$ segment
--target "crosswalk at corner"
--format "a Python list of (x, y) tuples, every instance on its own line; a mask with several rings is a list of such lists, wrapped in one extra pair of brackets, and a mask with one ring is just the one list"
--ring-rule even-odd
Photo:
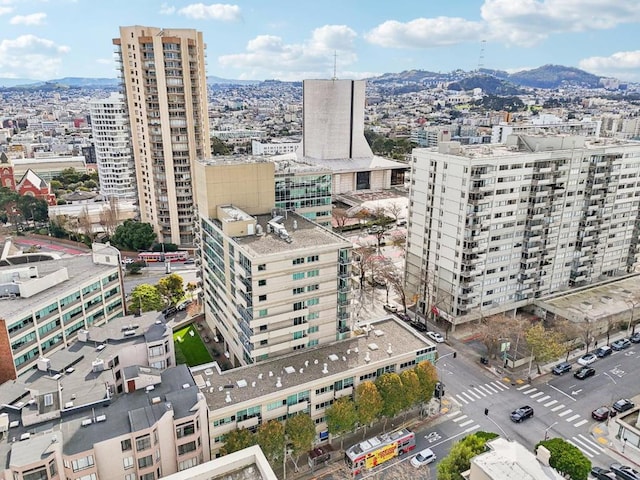
[(589, 458), (593, 458), (596, 456), (605, 452), (605, 450), (598, 442), (586, 437), (581, 434), (577, 434), (566, 441), (576, 447)]
[(459, 406), (463, 406), (481, 399), (510, 389), (510, 387), (497, 381), (472, 386), (472, 387), (451, 397)]
[(475, 423), (475, 420), (469, 418), (467, 415), (460, 411), (453, 411), (445, 416), (450, 419), (459, 427), (465, 429), (465, 431), (472, 431), (481, 428), (479, 424)]

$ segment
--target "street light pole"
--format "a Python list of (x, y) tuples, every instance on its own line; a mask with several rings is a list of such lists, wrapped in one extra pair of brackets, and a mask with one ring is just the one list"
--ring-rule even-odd
[(550, 426), (545, 429), (544, 434), (544, 440), (546, 441), (548, 438), (548, 431), (554, 426), (558, 423), (557, 421), (553, 423)]
[(488, 414), (488, 409), (485, 409), (485, 414), (486, 418), (492, 422), (502, 433), (507, 441), (511, 441), (506, 433), (499, 424), (492, 419)]

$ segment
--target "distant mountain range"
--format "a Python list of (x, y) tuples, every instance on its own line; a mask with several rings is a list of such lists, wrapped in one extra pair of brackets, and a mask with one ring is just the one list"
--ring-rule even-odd
[[(413, 70), (396, 73), (386, 73), (380, 76), (367, 79), (371, 84), (393, 86), (393, 90), (408, 91), (421, 89), (426, 86), (441, 83), (447, 83), (451, 89), (467, 90), (475, 88), (481, 88), (488, 93), (500, 95), (515, 95), (524, 87), (552, 89), (567, 86), (578, 86), (586, 88), (599, 88), (601, 77), (576, 68), (553, 65), (546, 65), (538, 68), (510, 74), (505, 71), (485, 69), (469, 72), (458, 70), (447, 73)], [(113, 78), (99, 78), (65, 77), (44, 82), (26, 79), (18, 79), (0, 78), (0, 88), (27, 90), (62, 90), (70, 88), (117, 88), (120, 80)], [(254, 85), (271, 82), (278, 82), (276, 80), (259, 81), (227, 79), (209, 75), (206, 82), (211, 86), (220, 85)]]

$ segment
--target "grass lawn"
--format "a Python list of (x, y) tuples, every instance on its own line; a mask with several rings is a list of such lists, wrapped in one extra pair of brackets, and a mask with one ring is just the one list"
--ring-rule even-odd
[(187, 364), (189, 367), (211, 362), (213, 360), (197, 330), (192, 324), (175, 332), (173, 336), (176, 354), (176, 360), (177, 364)]

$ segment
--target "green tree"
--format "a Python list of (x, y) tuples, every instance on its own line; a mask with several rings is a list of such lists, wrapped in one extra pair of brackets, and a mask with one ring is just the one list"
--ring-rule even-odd
[(538, 371), (540, 373), (540, 364), (560, 357), (564, 353), (564, 348), (561, 342), (561, 334), (555, 331), (545, 329), (541, 321), (525, 331), (525, 338), (531, 353), (535, 360)]
[(545, 447), (549, 450), (551, 455), (549, 461), (550, 466), (564, 475), (568, 475), (571, 480), (587, 480), (591, 467), (591, 462), (578, 448), (561, 438), (553, 438), (538, 443), (535, 448), (536, 452), (540, 445)]
[(36, 222), (43, 222), (48, 220), (48, 203), (43, 199), (34, 197), (30, 195), (17, 196), (16, 206), (24, 219)]
[(126, 264), (126, 272), (131, 275), (135, 275), (139, 273), (140, 273), (141, 269), (147, 265), (143, 262), (134, 262)]
[(421, 394), (420, 381), (414, 370), (405, 370), (400, 374), (400, 378), (402, 385), (402, 392), (404, 403), (404, 409), (411, 407), (420, 402)]
[(256, 436), (246, 429), (241, 429), (235, 430), (229, 432), (223, 436), (224, 445), (221, 449), (221, 454), (224, 455), (238, 451), (256, 444)]
[(371, 424), (374, 420), (380, 416), (383, 408), (383, 400), (375, 384), (369, 381), (361, 382), (356, 389), (355, 402), (359, 425), (364, 426), (364, 431), (366, 434), (366, 427)]
[[(350, 397), (345, 396), (336, 400), (325, 412), (328, 430), (330, 434), (340, 436), (348, 432), (352, 431), (355, 427), (358, 417), (355, 404)], [(342, 449), (344, 437), (341, 437), (341, 449)]]
[(402, 382), (399, 375), (396, 373), (386, 373), (377, 378), (376, 387), (380, 393), (383, 401), (382, 415), (387, 419), (395, 417), (403, 408), (405, 404), (403, 396), (403, 389)]
[(182, 298), (184, 294), (183, 278), (177, 274), (173, 273), (160, 279), (157, 284), (156, 287), (161, 296), (166, 299), (169, 303), (174, 304)]
[(436, 367), (429, 361), (426, 360), (419, 363), (414, 369), (419, 381), (420, 388), (419, 401), (426, 403), (430, 401), (433, 396), (438, 377)]
[(231, 151), (229, 147), (220, 139), (216, 137), (211, 137), (211, 153), (213, 156), (222, 155), (230, 155)]
[(311, 449), (314, 440), (316, 435), (315, 427), (315, 423), (307, 413), (299, 413), (286, 420), (285, 431), (288, 441), (291, 445), (293, 456), (297, 459), (301, 454), (306, 452)]
[(261, 448), (266, 457), (272, 465), (282, 458), (284, 451), (284, 444), (285, 440), (284, 427), (282, 423), (276, 420), (270, 420), (259, 427), (256, 433), (256, 442)]
[(133, 288), (131, 295), (131, 301), (130, 310), (137, 314), (138, 313), (150, 311), (160, 311), (163, 307), (162, 297), (155, 286), (147, 284), (140, 284)]
[(111, 238), (111, 243), (115, 246), (122, 249), (132, 251), (148, 250), (156, 240), (156, 235), (151, 225), (152, 224), (139, 222), (129, 219), (117, 227), (114, 234)]
[(484, 451), (485, 447), (486, 439), (473, 434), (472, 433), (453, 445), (448, 455), (441, 460), (437, 467), (437, 480), (464, 480), (461, 473), (467, 471), (470, 467), (470, 459)]

